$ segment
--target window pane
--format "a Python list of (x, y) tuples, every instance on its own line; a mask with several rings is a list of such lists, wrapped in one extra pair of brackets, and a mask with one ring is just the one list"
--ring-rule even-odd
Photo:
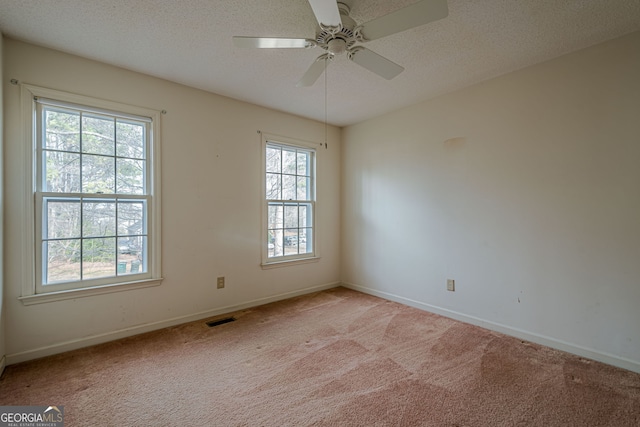
[(57, 282), (80, 280), (80, 258), (81, 254), (80, 247), (80, 240), (76, 239), (63, 240), (43, 242), (43, 250), (44, 266), (45, 270), (43, 276), (44, 284), (49, 284)]
[(142, 235), (147, 233), (145, 218), (144, 214), (145, 210), (145, 202), (126, 202), (120, 201), (118, 204), (118, 235), (123, 236)]
[(83, 239), (82, 269), (83, 279), (87, 279), (105, 277), (115, 276), (116, 272), (116, 252), (115, 248), (116, 242), (116, 238), (98, 238), (94, 239)]
[(266, 199), (277, 200), (281, 199), (281, 175), (270, 173), (266, 173)]
[(296, 152), (284, 149), (282, 151), (282, 173), (291, 174), (296, 174)]
[(311, 217), (311, 205), (309, 204), (301, 204), (299, 207), (299, 227), (310, 227), (312, 226)]
[(281, 151), (279, 148), (267, 147), (266, 152), (266, 171), (270, 172), (281, 173)]
[(47, 228), (45, 235), (47, 239), (63, 239), (76, 238), (80, 237), (80, 231), (81, 205), (79, 201), (58, 201), (45, 199), (46, 219)]
[(304, 228), (300, 230), (299, 249), (299, 253), (311, 253), (313, 248), (313, 232), (312, 228)]
[(140, 236), (135, 237), (119, 238), (118, 241), (118, 256), (117, 275), (142, 273), (146, 272), (146, 237)]
[(117, 121), (116, 126), (116, 156), (123, 157), (141, 159), (145, 159), (145, 125), (138, 123), (132, 123)]
[(284, 213), (284, 228), (298, 228), (298, 205), (286, 205)]
[(275, 230), (269, 230), (268, 256), (271, 257), (278, 256), (282, 256), (284, 253), (284, 243), (283, 245), (284, 234), (282, 229), (277, 229)]
[(80, 114), (76, 112), (71, 112), (59, 110), (53, 110), (48, 108), (44, 110), (45, 118), (45, 148), (58, 150), (79, 152), (80, 148)]
[(109, 155), (113, 156), (115, 153), (115, 143), (114, 139), (115, 133), (115, 124), (113, 118), (94, 115), (83, 115), (82, 120), (82, 151), (86, 153)]
[(310, 196), (309, 192), (310, 186), (310, 179), (305, 177), (297, 177), (297, 199), (300, 200), (310, 200)]
[(298, 253), (298, 228), (294, 229), (285, 229), (284, 234), (284, 243), (285, 255), (290, 255)]
[(282, 200), (296, 200), (296, 176), (284, 175), (282, 177)]
[(302, 176), (308, 175), (309, 167), (308, 168), (309, 154), (307, 153), (301, 152), (297, 152), (297, 174), (300, 175), (304, 175)]
[(118, 159), (116, 160), (117, 174), (117, 193), (124, 194), (144, 194), (144, 190), (145, 160)]
[(43, 178), (43, 191), (72, 193), (80, 191), (80, 155), (61, 152), (45, 151)]
[(83, 210), (82, 214), (83, 222), (83, 237), (110, 237), (115, 236), (116, 232), (115, 201), (85, 201), (83, 204)]
[(114, 193), (115, 175), (114, 157), (110, 157), (89, 155), (82, 155), (82, 192), (87, 193)]
[(276, 205), (270, 204), (268, 208), (269, 209), (268, 216), (268, 228), (270, 229), (283, 228), (283, 209), (282, 205)]

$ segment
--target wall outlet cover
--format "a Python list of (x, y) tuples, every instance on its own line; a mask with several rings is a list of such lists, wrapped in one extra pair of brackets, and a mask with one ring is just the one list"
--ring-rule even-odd
[(450, 291), (455, 291), (455, 280), (453, 279), (447, 279), (447, 290)]

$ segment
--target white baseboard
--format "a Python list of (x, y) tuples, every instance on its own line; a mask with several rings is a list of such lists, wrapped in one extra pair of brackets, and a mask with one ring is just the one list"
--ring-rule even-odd
[(625, 369), (635, 372), (640, 373), (640, 362), (620, 357), (607, 353), (587, 348), (564, 341), (512, 327), (461, 313), (389, 293), (372, 289), (362, 286), (343, 282), (342, 286), (351, 289), (433, 313), (498, 332), (556, 349)]
[(238, 304), (155, 322), (124, 329), (64, 342), (8, 355), (2, 359), (2, 369), (5, 364), (9, 365), (39, 358), (119, 339), (181, 324), (216, 316), (287, 299), (340, 286), (342, 282), (334, 282), (272, 296), (248, 301)]

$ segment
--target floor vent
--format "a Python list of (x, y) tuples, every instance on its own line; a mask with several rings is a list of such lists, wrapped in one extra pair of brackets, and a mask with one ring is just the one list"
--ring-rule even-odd
[(213, 327), (224, 324), (232, 322), (236, 320), (234, 317), (227, 317), (229, 318), (225, 318), (211, 321), (205, 323), (210, 327)]

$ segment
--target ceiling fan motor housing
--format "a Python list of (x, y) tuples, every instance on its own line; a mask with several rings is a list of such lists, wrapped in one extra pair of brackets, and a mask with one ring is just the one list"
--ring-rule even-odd
[(326, 50), (332, 55), (339, 55), (349, 50), (357, 41), (356, 35), (354, 31), (357, 23), (348, 15), (350, 11), (349, 7), (345, 3), (338, 2), (338, 6), (342, 23), (341, 25), (333, 27), (331, 26), (327, 27), (321, 26), (316, 37), (316, 41), (320, 47)]

